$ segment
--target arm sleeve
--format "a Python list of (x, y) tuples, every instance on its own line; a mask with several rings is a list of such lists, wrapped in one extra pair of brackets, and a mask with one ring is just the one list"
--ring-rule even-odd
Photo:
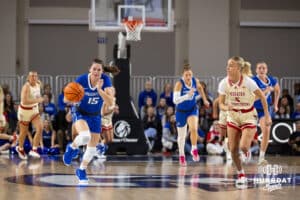
[(189, 99), (189, 98), (188, 94), (186, 94), (182, 96), (181, 97), (180, 92), (176, 91), (177, 92), (174, 92), (173, 96), (173, 100), (174, 104), (178, 104), (184, 101)]

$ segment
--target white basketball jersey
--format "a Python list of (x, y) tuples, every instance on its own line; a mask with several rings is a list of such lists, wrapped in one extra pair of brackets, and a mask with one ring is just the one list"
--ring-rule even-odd
[(255, 95), (253, 92), (258, 89), (259, 89), (255, 82), (250, 78), (248, 76), (244, 76), (242, 75), (239, 81), (236, 83), (231, 82), (227, 77), (222, 80), (219, 85), (218, 92), (221, 94), (226, 95), (226, 99), (227, 103), (228, 104), (232, 105), (234, 109), (249, 109), (253, 106), (255, 99)]
[[(30, 99), (35, 99), (41, 97), (41, 93), (40, 84), (39, 85), (37, 82), (35, 86), (31, 86), (28, 82), (27, 84), (29, 85), (29, 95)], [(37, 103), (26, 105), (23, 104), (25, 103), (21, 102), (21, 105), (30, 107), (36, 106), (39, 104)]]

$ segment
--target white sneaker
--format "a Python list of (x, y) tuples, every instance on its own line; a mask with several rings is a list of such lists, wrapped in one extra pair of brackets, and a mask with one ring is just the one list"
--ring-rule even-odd
[(23, 160), (27, 160), (28, 158), (23, 148), (21, 151), (17, 145), (15, 148), (16, 152), (17, 151), (19, 158)]
[(247, 179), (245, 175), (246, 174), (238, 174), (238, 178), (235, 182), (235, 186), (240, 189), (246, 189), (247, 187)]
[(258, 161), (258, 165), (267, 165), (268, 163), (267, 159), (266, 161), (264, 157), (259, 157)]
[(36, 151), (38, 150), (30, 150), (29, 155), (34, 158), (40, 158), (40, 154)]

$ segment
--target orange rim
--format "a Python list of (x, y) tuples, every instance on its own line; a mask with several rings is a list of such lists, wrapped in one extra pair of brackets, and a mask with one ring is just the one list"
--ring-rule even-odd
[(137, 26), (141, 25), (142, 23), (143, 25), (143, 21), (141, 20), (124, 20), (123, 23), (125, 26), (129, 28), (129, 30), (135, 30)]

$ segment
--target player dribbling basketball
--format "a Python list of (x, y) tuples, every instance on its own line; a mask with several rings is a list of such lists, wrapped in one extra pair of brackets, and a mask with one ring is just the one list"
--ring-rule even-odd
[(112, 85), (110, 79), (107, 75), (103, 74), (103, 63), (100, 59), (95, 59), (89, 69), (89, 73), (82, 75), (77, 78), (75, 82), (76, 82), (82, 85), (85, 91), (83, 99), (78, 103), (73, 104), (71, 108), (72, 112), (72, 116), (73, 126), (75, 130), (78, 134), (75, 138), (72, 144), (67, 145), (66, 150), (63, 156), (63, 161), (65, 165), (69, 166), (73, 158), (77, 156), (78, 151), (78, 147), (83, 145), (87, 145), (86, 151), (84, 153), (80, 167), (76, 171), (76, 175), (79, 180), (79, 184), (88, 184), (88, 179), (86, 173), (86, 169), (89, 163), (92, 159), (96, 153), (96, 146), (99, 142), (101, 130), (101, 116), (100, 112), (103, 102), (105, 102), (111, 106), (113, 102), (113, 98), (110, 96), (106, 90)]

